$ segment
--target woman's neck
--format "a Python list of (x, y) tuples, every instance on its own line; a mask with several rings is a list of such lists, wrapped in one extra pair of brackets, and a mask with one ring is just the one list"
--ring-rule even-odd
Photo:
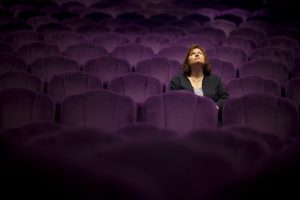
[(191, 71), (191, 77), (193, 77), (198, 78), (203, 77), (203, 71), (202, 70), (200, 71)]

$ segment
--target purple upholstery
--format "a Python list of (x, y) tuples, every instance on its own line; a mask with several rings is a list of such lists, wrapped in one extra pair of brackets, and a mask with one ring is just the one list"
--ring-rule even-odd
[(138, 43), (145, 46), (149, 47), (155, 52), (153, 53), (157, 53), (163, 48), (168, 47), (172, 45), (172, 41), (170, 38), (163, 36), (162, 36), (159, 34), (147, 34), (147, 35), (139, 37), (136, 39), (136, 43)]
[(32, 64), (35, 60), (49, 56), (59, 55), (60, 53), (59, 48), (56, 46), (49, 43), (43, 42), (32, 42), (34, 43), (27, 44), (20, 47), (16, 54), (25, 60), (26, 64), (28, 65)]
[(294, 101), (298, 106), (299, 108), (300, 104), (300, 86), (299, 88), (300, 84), (299, 85), (300, 81), (300, 78), (298, 77), (288, 80), (285, 86), (285, 91), (286, 97)]
[(131, 97), (136, 103), (143, 103), (147, 98), (152, 96), (161, 94), (163, 89), (161, 83), (158, 79), (141, 74), (137, 73), (131, 73), (129, 74), (123, 75), (115, 78), (109, 82), (108, 89), (117, 93)]
[(292, 38), (291, 38), (284, 36), (275, 36), (263, 40), (260, 44), (261, 47), (272, 45), (277, 46), (284, 49), (292, 51), (294, 53), (296, 53), (299, 49), (299, 45), (298, 41)]
[(226, 36), (230, 36), (228, 35), (230, 34), (232, 30), (236, 29), (236, 24), (227, 20), (221, 19), (215, 19), (217, 20), (210, 21), (205, 23), (205, 26), (208, 26), (214, 28), (219, 29), (225, 32)]
[(205, 97), (200, 97), (188, 92), (178, 91), (174, 91), (161, 95), (153, 97), (148, 98), (145, 103), (144, 106), (143, 118), (142, 121), (149, 124), (154, 125), (161, 128), (166, 128), (175, 131), (182, 134), (197, 129), (204, 127), (217, 127), (217, 111), (215, 103), (209, 99)]
[(226, 38), (224, 31), (211, 27), (199, 27), (201, 28), (196, 28), (191, 30), (190, 33), (192, 34), (196, 34), (202, 36), (208, 37), (215, 43), (213, 44), (218, 44), (218, 43)]
[(193, 45), (191, 44), (199, 44), (202, 48), (206, 49), (211, 48), (214, 46), (214, 42), (208, 37), (202, 36), (200, 36), (196, 34), (190, 34), (183, 37), (179, 38), (178, 38), (176, 42), (174, 42), (178, 45), (181, 45), (187, 47), (185, 48), (189, 48)]
[(259, 59), (251, 61), (250, 61), (243, 64), (239, 69), (239, 76), (242, 77), (253, 75), (261, 76), (261, 77), (265, 78), (272, 79), (278, 82), (279, 84), (284, 85), (288, 78), (288, 70), (286, 66), (284, 64), (270, 60), (266, 59)]
[(54, 99), (56, 103), (60, 103), (66, 98), (72, 95), (75, 95), (83, 93), (93, 89), (101, 89), (102, 87), (102, 81), (96, 76), (81, 72), (77, 71), (79, 72), (67, 72), (63, 74), (54, 76), (49, 80), (48, 87), (48, 94)]
[(244, 22), (239, 25), (239, 28), (250, 28), (262, 31), (266, 31), (272, 28), (272, 25), (268, 23), (258, 20), (252, 20), (250, 21)]
[(61, 56), (51, 56), (39, 59), (38, 59), (32, 64), (30, 69), (32, 74), (35, 74), (43, 78), (44, 81), (47, 82), (55, 75), (59, 75), (70, 71), (78, 71), (80, 70), (79, 66), (77, 62), (68, 58)]
[(265, 33), (263, 31), (255, 30), (257, 29), (247, 28), (239, 28), (237, 29), (232, 31), (230, 35), (231, 36), (238, 36), (247, 38), (252, 40), (256, 42), (256, 44), (260, 44), (258, 43), (265, 37)]
[(103, 80), (105, 85), (107, 85), (108, 81), (109, 81), (118, 76), (121, 75), (131, 72), (131, 67), (128, 61), (110, 56), (104, 56), (99, 58), (90, 60), (84, 65), (84, 71), (97, 76), (102, 80)]
[(26, 23), (30, 25), (35, 29), (41, 25), (52, 23), (58, 23), (58, 20), (56, 20), (50, 17), (46, 16), (35, 16), (37, 17), (33, 17), (29, 19), (28, 19)]
[(144, 35), (149, 33), (149, 30), (141, 26), (132, 24), (128, 24), (130, 25), (126, 25), (120, 26), (114, 30), (116, 33), (120, 33), (121, 34), (126, 35), (126, 37), (128, 37), (131, 42), (133, 42), (137, 39), (136, 38)]
[(61, 123), (66, 126), (71, 127), (80, 127), (85, 126), (94, 127), (108, 131), (111, 131), (120, 127), (126, 125), (130, 124), (136, 121), (136, 109), (134, 101), (131, 98), (111, 92), (103, 90), (95, 90), (79, 95), (70, 96), (63, 101), (61, 108)]
[(25, 45), (34, 42), (43, 41), (44, 39), (43, 35), (34, 31), (28, 30), (24, 30), (22, 31), (18, 31), (11, 34), (8, 38), (8, 40), (11, 45), (16, 52), (22, 45)]
[(64, 26), (67, 26), (73, 29), (74, 30), (75, 30), (80, 27), (85, 25), (92, 24), (93, 22), (92, 20), (84, 18), (78, 17), (74, 18), (72, 18), (66, 19), (61, 22)]
[(43, 80), (39, 77), (20, 70), (12, 70), (14, 71), (9, 71), (0, 75), (0, 90), (2, 90), (12, 88), (22, 88), (30, 90), (37, 92), (43, 92), (44, 87), (43, 84)]
[(217, 58), (224, 61), (230, 62), (234, 65), (236, 69), (239, 68), (242, 63), (246, 61), (247, 57), (247, 56), (244, 50), (238, 48), (227, 46), (220, 46), (222, 47), (217, 47), (209, 49), (206, 51), (209, 57), (216, 58)]
[(136, 72), (144, 74), (155, 78), (159, 80), (165, 87), (173, 77), (181, 73), (182, 71), (182, 65), (178, 62), (174, 60), (171, 60), (167, 58), (163, 57), (156, 57), (146, 60), (142, 61), (138, 63), (136, 68)]
[(236, 77), (236, 71), (234, 66), (232, 63), (224, 61), (221, 60), (216, 58), (211, 58), (213, 59), (209, 59), (210, 65), (211, 63), (212, 71), (213, 73), (219, 76), (224, 84), (225, 84), (230, 80)]
[(88, 40), (82, 35), (70, 32), (68, 32), (64, 33), (58, 34), (52, 37), (50, 43), (55, 45), (58, 46), (61, 52), (65, 51), (68, 46), (74, 45), (85, 42)]
[(230, 99), (225, 103), (223, 108), (222, 119), (223, 125), (247, 125), (257, 129), (263, 131), (276, 135), (280, 137), (293, 137), (298, 135), (299, 125), (299, 119), (297, 107), (295, 103), (290, 100), (283, 98), (265, 94), (249, 94), (242, 97)]
[(277, 81), (270, 79), (263, 78), (259, 76), (245, 76), (245, 77), (233, 79), (232, 80), (228, 82), (226, 87), (230, 96), (230, 98), (234, 98), (243, 96), (252, 93), (256, 93), (269, 94), (275, 96), (281, 96), (281, 86)]
[(172, 39), (174, 41), (179, 38), (185, 35), (185, 33), (183, 29), (175, 26), (173, 26), (167, 25), (169, 26), (164, 26), (153, 29), (152, 33), (158, 34), (162, 36), (168, 37)]
[(263, 58), (270, 59), (276, 62), (279, 62), (284, 64), (290, 69), (293, 67), (294, 61), (293, 53), (289, 50), (286, 50), (276, 46), (268, 46), (260, 48), (254, 50), (249, 56), (249, 57), (250, 60), (254, 60), (259, 58)]
[(239, 48), (244, 50), (247, 54), (248, 56), (256, 47), (256, 42), (253, 41), (253, 40), (245, 38), (246, 37), (237, 36), (233, 36), (228, 38), (223, 41), (221, 41), (221, 45), (224, 46), (229, 46)]
[(188, 50), (185, 46), (181, 46), (175, 45), (174, 46), (166, 47), (160, 50), (158, 53), (159, 56), (166, 57), (172, 60), (175, 60), (180, 63), (183, 63), (184, 60)]
[(96, 44), (105, 48), (111, 53), (115, 47), (116, 48), (118, 46), (124, 45), (129, 43), (129, 39), (125, 36), (117, 33), (103, 33), (95, 38), (93, 42)]
[(31, 91), (26, 89), (8, 89), (0, 92), (1, 117), (1, 122), (0, 128), (3, 129), (12, 128), (16, 128), (24, 125), (31, 122), (36, 121), (47, 121), (54, 122), (54, 116), (55, 106), (53, 100), (49, 96)]
[(300, 63), (298, 64), (297, 64), (293, 67), (292, 71), (291, 75), (292, 73), (292, 77), (300, 77)]
[(115, 48), (113, 51), (112, 55), (121, 59), (124, 59), (128, 61), (131, 65), (136, 66), (136, 64), (140, 61), (148, 59), (154, 57), (155, 55), (152, 49), (148, 47), (143, 46), (139, 44), (129, 44), (127, 45), (123, 45)]
[(109, 31), (109, 29), (100, 25), (94, 24), (86, 24), (88, 25), (84, 25), (77, 28), (76, 31), (78, 33), (85, 36), (85, 37), (91, 41), (92, 41), (98, 36), (104, 33), (108, 33)]
[(12, 70), (21, 70), (26, 71), (27, 69), (26, 63), (25, 62), (22, 58), (15, 56), (11, 54), (4, 53), (0, 53), (0, 61), (1, 59), (0, 66), (0, 73), (3, 73)]
[(94, 59), (102, 56), (107, 55), (107, 50), (104, 48), (100, 46), (95, 45), (90, 43), (79, 43), (81, 44), (72, 45), (68, 46), (64, 52), (64, 55), (68, 57), (77, 61), (80, 65), (84, 65), (88, 60)]
[(46, 41), (50, 41), (50, 39), (56, 34), (71, 31), (71, 28), (68, 27), (63, 25), (60, 23), (46, 23), (48, 24), (43, 24), (38, 26), (36, 29), (39, 32), (43, 34), (44, 34)]

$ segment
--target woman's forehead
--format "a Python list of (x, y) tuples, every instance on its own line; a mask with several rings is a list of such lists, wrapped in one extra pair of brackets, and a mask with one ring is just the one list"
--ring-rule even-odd
[(202, 54), (202, 50), (199, 48), (195, 48), (191, 50), (190, 53), (192, 53), (193, 51), (193, 53), (197, 52), (201, 52)]

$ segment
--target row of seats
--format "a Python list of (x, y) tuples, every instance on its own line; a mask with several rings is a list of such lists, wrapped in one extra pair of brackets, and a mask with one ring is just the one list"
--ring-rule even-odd
[[(206, 97), (199, 97), (189, 92), (179, 91), (153, 96), (146, 99), (145, 102), (137, 107), (135, 103), (130, 97), (122, 95), (106, 90), (93, 90), (80, 94), (65, 98), (56, 112), (56, 116), (61, 124), (70, 127), (74, 127), (91, 126), (110, 131), (132, 123), (139, 121), (153, 125), (161, 128), (165, 128), (183, 133), (205, 127), (217, 127), (218, 111), (214, 102), (210, 99)], [(294, 137), (299, 135), (299, 114), (297, 105), (288, 99), (266, 94), (249, 94), (238, 98), (229, 99), (225, 104), (222, 113), (222, 120), (223, 126), (232, 125), (248, 125), (259, 130), (271, 133), (281, 137)], [(24, 89), (8, 89), (0, 92), (0, 96), (2, 129), (18, 127), (27, 123), (38, 120), (54, 122), (55, 118), (55, 103), (49, 96)]]
[[(137, 46), (137, 48), (132, 48), (132, 52), (128, 52), (121, 48), (117, 50), (123, 50), (127, 55), (111, 56), (104, 55), (96, 58), (91, 58), (82, 65), (75, 60), (79, 60), (83, 57), (78, 55), (77, 59), (71, 59), (65, 56), (55, 54), (49, 56), (41, 55), (42, 53), (36, 49), (35, 53), (39, 55), (34, 57), (41, 57), (41, 58), (33, 60), (31, 65), (28, 66), (24, 60), (20, 57), (5, 53), (0, 53), (1, 63), (0, 73), (3, 73), (14, 70), (22, 70), (40, 76), (46, 83), (55, 75), (59, 75), (66, 72), (73, 71), (83, 71), (99, 77), (105, 84), (112, 79), (123, 74), (133, 72), (141, 73), (158, 79), (165, 85), (176, 75), (182, 72), (182, 63), (167, 57), (156, 56), (147, 59), (147, 57), (143, 56), (139, 50), (141, 46)], [(225, 84), (233, 78), (249, 76), (250, 75), (257, 75), (265, 78), (272, 79), (276, 81), (283, 86), (290, 78), (295, 78), (300, 76), (300, 65), (296, 64), (293, 68), (289, 69), (287, 65), (267, 57), (259, 57), (253, 60), (247, 61), (240, 64), (239, 68), (235, 68), (234, 64), (216, 56), (209, 57), (209, 60), (214, 74), (218, 75)], [(222, 53), (223, 52), (229, 58), (230, 52), (226, 46), (224, 51), (216, 51)], [(85, 51), (84, 55), (93, 56)], [(76, 50), (72, 49), (74, 51), (74, 56), (76, 56)], [(33, 52), (31, 50), (31, 56), (29, 53), (28, 57), (32, 56)], [(133, 62), (137, 63), (132, 67)], [(171, 51), (177, 49), (168, 49)]]
[[(21, 71), (16, 70), (0, 74), (0, 90), (3, 90), (13, 88), (24, 88), (35, 92), (46, 93), (53, 97), (56, 103), (60, 103), (69, 96), (82, 93), (94, 89), (101, 89), (103, 88), (124, 95), (130, 96), (135, 102), (140, 103), (144, 102), (148, 97), (164, 93), (164, 92), (168, 91), (169, 84), (167, 83), (162, 84), (163, 82), (153, 76), (147, 76), (146, 74), (138, 73), (126, 73), (116, 76), (108, 81), (105, 82), (97, 76), (82, 72), (76, 71), (67, 72), (55, 75), (44, 84), (43, 80), (38, 76)], [(230, 98), (240, 97), (252, 93), (260, 93), (286, 97), (294, 101), (298, 105), (300, 105), (299, 85), (300, 81), (300, 77), (291, 79), (287, 81), (283, 88), (277, 81), (259, 76), (246, 76), (244, 77), (231, 79), (225, 86), (229, 94)]]

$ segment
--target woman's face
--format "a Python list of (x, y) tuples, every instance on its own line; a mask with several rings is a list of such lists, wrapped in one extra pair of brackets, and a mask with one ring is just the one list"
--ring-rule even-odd
[(205, 58), (203, 53), (201, 49), (197, 48), (196, 48), (192, 50), (189, 55), (189, 65), (200, 64), (204, 64), (205, 62)]

